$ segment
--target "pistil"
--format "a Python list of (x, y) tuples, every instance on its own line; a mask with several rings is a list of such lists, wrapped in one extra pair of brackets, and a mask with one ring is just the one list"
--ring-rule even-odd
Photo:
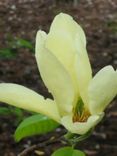
[(73, 109), (73, 117), (72, 118), (73, 122), (86, 122), (90, 115), (90, 113), (87, 108), (85, 108), (84, 104), (81, 98), (79, 98), (77, 103), (75, 107)]

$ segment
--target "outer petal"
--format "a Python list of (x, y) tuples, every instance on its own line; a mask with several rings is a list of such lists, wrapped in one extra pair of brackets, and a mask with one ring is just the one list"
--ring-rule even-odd
[(87, 122), (77, 122), (73, 123), (72, 120), (72, 116), (66, 116), (61, 119), (61, 122), (64, 127), (69, 131), (72, 133), (78, 134), (82, 135), (89, 131), (90, 129), (94, 127), (100, 122), (104, 115), (104, 113), (102, 113), (98, 115), (93, 115), (88, 118)]
[(62, 64), (69, 73), (72, 78), (72, 79), (76, 93), (77, 94), (78, 94), (78, 90), (77, 81), (76, 75), (74, 67), (75, 55), (77, 52), (74, 44), (75, 40), (76, 34), (78, 34), (78, 39), (84, 46), (85, 48), (86, 44), (86, 40), (85, 35), (81, 27), (74, 21), (72, 17), (66, 14), (62, 13), (61, 13), (55, 17), (50, 29), (50, 31), (47, 37), (46, 46), (46, 48), (50, 50), (57, 58)]
[(77, 80), (80, 96), (81, 96), (83, 101), (85, 105), (88, 105), (88, 86), (90, 81), (92, 77), (92, 72), (91, 67), (88, 56), (86, 49), (86, 47), (84, 47), (84, 46), (78, 39), (78, 33), (76, 36), (75, 44), (77, 51), (76, 57), (75, 60), (75, 67), (77, 76)]
[(61, 13), (57, 15), (54, 19), (50, 28), (50, 33), (56, 32), (57, 31), (61, 32), (62, 31), (68, 34), (69, 34), (73, 39), (78, 32), (79, 36), (79, 37), (82, 41), (85, 46), (86, 46), (86, 38), (84, 32), (79, 24), (76, 23), (73, 18), (69, 15), (64, 13)]
[(28, 110), (32, 111), (46, 115), (51, 118), (59, 122), (60, 118), (56, 105), (53, 100), (47, 99), (45, 101), (44, 97), (29, 89), (23, 86), (15, 84), (9, 83), (1, 83), (0, 86), (0, 102), (8, 103), (9, 104), (18, 107)]
[(39, 69), (43, 80), (45, 84), (54, 97), (55, 100), (58, 105), (59, 110), (61, 115), (71, 112), (72, 108), (72, 104), (74, 101), (74, 91), (70, 76), (69, 75), (68, 73), (55, 56), (49, 51), (44, 47), (45, 39), (46, 38), (44, 32), (39, 31), (37, 34), (36, 43), (36, 58)]
[(117, 94), (117, 74), (111, 66), (106, 66), (97, 73), (90, 83), (89, 88), (89, 98), (90, 102), (89, 105), (91, 113), (93, 114), (103, 112), (106, 107), (112, 100)]

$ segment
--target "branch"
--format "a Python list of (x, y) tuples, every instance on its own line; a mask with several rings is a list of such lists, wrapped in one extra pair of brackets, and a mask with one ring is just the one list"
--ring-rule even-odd
[(63, 136), (62, 137), (56, 138), (51, 140), (51, 139), (47, 141), (37, 144), (31, 146), (25, 149), (19, 154), (17, 155), (20, 156), (26, 156), (28, 153), (33, 151), (41, 147), (43, 147), (56, 143), (62, 142), (63, 144), (67, 144), (64, 139)]

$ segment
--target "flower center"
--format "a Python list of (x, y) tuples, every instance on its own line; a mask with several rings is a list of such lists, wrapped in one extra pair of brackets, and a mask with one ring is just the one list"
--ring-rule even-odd
[(72, 118), (73, 122), (86, 122), (88, 118), (90, 115), (90, 113), (88, 109), (84, 107), (84, 104), (81, 98), (79, 98), (77, 104), (76, 105), (73, 109), (73, 117)]

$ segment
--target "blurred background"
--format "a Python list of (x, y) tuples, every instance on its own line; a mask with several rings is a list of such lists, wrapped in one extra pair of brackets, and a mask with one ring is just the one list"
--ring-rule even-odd
[[(86, 33), (87, 39), (87, 48), (94, 74), (103, 67), (110, 64), (116, 69), (117, 67), (117, 0), (0, 0), (0, 82), (11, 82), (20, 84), (28, 87), (47, 97), (51, 97), (43, 83), (40, 77), (39, 71), (38, 71), (34, 56), (35, 38), (37, 30), (41, 29), (48, 32), (51, 23), (55, 15), (61, 12), (67, 13), (73, 16), (76, 21), (82, 26)], [(0, 156), (24, 156), (19, 154), (26, 148), (48, 139), (50, 137), (62, 134), (64, 132), (63, 128), (57, 129), (54, 133), (50, 133), (46, 135), (42, 136), (31, 137), (24, 139), (18, 143), (15, 142), (13, 136), (15, 129), (20, 122), (27, 116), (31, 113), (12, 107), (10, 107), (4, 104), (1, 104), (0, 111)], [(84, 150), (88, 156), (117, 156), (117, 106), (116, 104), (117, 100), (115, 99), (106, 111), (106, 116), (89, 139), (79, 145), (78, 148)], [(50, 156), (50, 153), (62, 145), (63, 144), (57, 143), (53, 145), (41, 148), (40, 155)], [(23, 155), (30, 156), (37, 156), (36, 152), (32, 150), (27, 155), (26, 153)]]

